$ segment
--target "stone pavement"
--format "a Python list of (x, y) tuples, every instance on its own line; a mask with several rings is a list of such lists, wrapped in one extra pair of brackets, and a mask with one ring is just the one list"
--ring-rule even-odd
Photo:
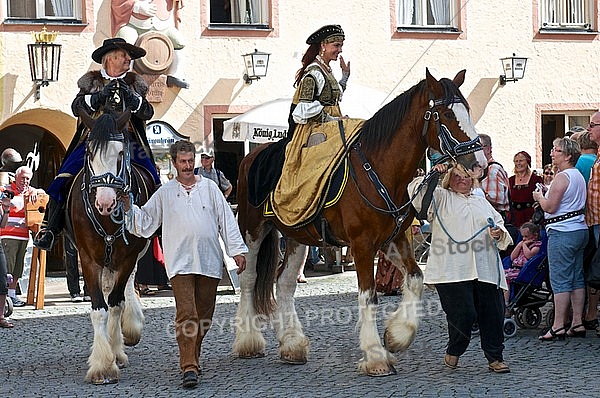
[[(137, 346), (126, 348), (131, 365), (123, 370), (118, 385), (95, 386), (85, 383), (86, 362), (93, 335), (89, 315), (89, 303), (74, 304), (69, 301), (63, 277), (48, 277), (45, 309), (36, 311), (30, 306), (15, 309), (12, 319), (16, 326), (13, 330), (0, 329), (0, 344), (4, 360), (4, 370), (0, 375), (3, 397), (184, 397), (189, 396), (218, 397), (419, 397), (534, 397), (596, 397), (600, 395), (598, 364), (600, 341), (595, 335), (582, 339), (542, 343), (537, 340), (538, 330), (519, 330), (516, 336), (506, 341), (505, 358), (512, 370), (511, 374), (497, 375), (489, 372), (479, 346), (479, 339), (476, 335), (456, 371), (445, 368), (442, 363), (447, 335), (445, 320), (435, 293), (425, 289), (422, 322), (415, 341), (406, 352), (396, 354), (398, 375), (381, 378), (373, 378), (357, 374), (356, 364), (360, 356), (357, 347), (357, 292), (355, 271), (347, 271), (341, 274), (328, 275), (308, 273), (309, 283), (298, 285), (296, 304), (307, 335), (311, 341), (311, 352), (308, 364), (300, 366), (282, 364), (278, 359), (277, 344), (271, 326), (266, 326), (267, 349), (265, 358), (248, 360), (237, 359), (231, 351), (234, 334), (232, 324), (239, 296), (225, 293), (219, 296), (212, 329), (205, 339), (201, 361), (203, 370), (198, 388), (190, 391), (181, 388), (177, 349), (173, 331), (174, 303), (170, 292), (161, 292), (155, 296), (142, 298), (146, 320), (142, 340)], [(383, 315), (397, 305), (398, 297), (380, 297), (379, 328), (383, 333)]]

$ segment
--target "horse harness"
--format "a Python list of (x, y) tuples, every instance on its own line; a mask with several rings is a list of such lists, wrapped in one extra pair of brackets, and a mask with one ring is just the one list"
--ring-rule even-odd
[(94, 209), (90, 201), (89, 197), (93, 190), (99, 187), (105, 187), (112, 188), (119, 192), (131, 195), (131, 167), (129, 145), (129, 141), (122, 132), (118, 132), (109, 136), (109, 141), (119, 141), (124, 143), (118, 176), (108, 172), (98, 176), (93, 175), (93, 171), (89, 152), (86, 148), (84, 167), (84, 175), (81, 187), (82, 197), (86, 213), (94, 229), (99, 236), (103, 238), (105, 245), (104, 265), (109, 265), (112, 261), (113, 245), (117, 239), (122, 236), (125, 244), (129, 245), (125, 233), (125, 215), (122, 209), (122, 203), (118, 205), (114, 212), (110, 216), (112, 222), (120, 226), (114, 234), (108, 234), (100, 223), (95, 214)]
[[(431, 196), (439, 178), (439, 173), (432, 169), (419, 186), (414, 196), (401, 206), (396, 205), (385, 186), (362, 151), (360, 139), (350, 147), (347, 146), (342, 120), (338, 120), (339, 129), (346, 152), (355, 151), (361, 162), (363, 169), (379, 195), (385, 202), (387, 209), (376, 206), (362, 193), (358, 184), (355, 169), (349, 161), (350, 173), (360, 196), (365, 203), (374, 210), (394, 217), (396, 227), (380, 247), (385, 249), (401, 231), (401, 227), (410, 211), (410, 206), (415, 196), (424, 186), (428, 186), (426, 195), (427, 207), (431, 200)], [(433, 99), (432, 93), (430, 93), (429, 109), (425, 113), (423, 117), (425, 121), (422, 132), (422, 139), (426, 137), (430, 121), (435, 122), (442, 155), (438, 162), (449, 160), (456, 161), (457, 157), (481, 150), (481, 145), (477, 137), (469, 141), (461, 142), (454, 138), (447, 127), (440, 120), (439, 112), (436, 108), (447, 104), (462, 103), (462, 99), (455, 95), (450, 102), (440, 99)]]

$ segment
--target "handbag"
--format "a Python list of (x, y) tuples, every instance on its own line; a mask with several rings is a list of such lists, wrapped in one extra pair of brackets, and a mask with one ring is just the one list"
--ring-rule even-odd
[(545, 224), (544, 213), (544, 212), (537, 202), (534, 206), (534, 210), (535, 209), (531, 219), (531, 222), (537, 225), (543, 226)]

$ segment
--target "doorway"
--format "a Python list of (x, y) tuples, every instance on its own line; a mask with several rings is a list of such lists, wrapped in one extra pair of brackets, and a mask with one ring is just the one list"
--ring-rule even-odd
[[(38, 126), (25, 124), (16, 124), (8, 127), (0, 131), (0, 153), (7, 148), (13, 148), (20, 153), (24, 161), (33, 169), (34, 173), (31, 182), (31, 186), (44, 189), (46, 191), (57, 173), (65, 154), (65, 149), (61, 142), (50, 132)], [(65, 271), (62, 240), (59, 240), (52, 251), (48, 252), (47, 259), (47, 272), (60, 271)]]
[(232, 142), (223, 140), (223, 122), (229, 118), (213, 118), (213, 131), (215, 158), (215, 167), (223, 172), (226, 178), (230, 181), (233, 186), (233, 189), (228, 199), (231, 204), (237, 204), (237, 184), (239, 168), (239, 164), (244, 157), (244, 142)]

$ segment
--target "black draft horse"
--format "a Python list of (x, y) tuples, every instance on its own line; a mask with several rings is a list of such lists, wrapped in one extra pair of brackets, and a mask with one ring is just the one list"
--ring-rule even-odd
[[(346, 154), (354, 171), (352, 182), (347, 184), (340, 199), (334, 206), (323, 209), (322, 214), (337, 244), (352, 247), (357, 272), (359, 313), (358, 328), (362, 357), (359, 363), (359, 371), (374, 376), (393, 374), (395, 359), (390, 353), (407, 348), (414, 339), (418, 326), (423, 284), (423, 277), (403, 232), (410, 224), (414, 214), (409, 203), (407, 188), (427, 148), (432, 148), (470, 168), (478, 162), (484, 168), (487, 164), (469, 113), (468, 105), (459, 88), (464, 81), (465, 71), (459, 72), (453, 80), (445, 78), (438, 81), (426, 70), (426, 78), (383, 107), (370, 119), (365, 121), (357, 141)], [(306, 245), (319, 246), (323, 243), (315, 239), (315, 234), (307, 232), (308, 227), (288, 228), (274, 218), (265, 218), (261, 208), (254, 208), (248, 202), (248, 170), (259, 152), (260, 147), (241, 162), (238, 184), (238, 213), (240, 229), (248, 247), (247, 268), (240, 276), (241, 296), (237, 314), (234, 352), (242, 358), (264, 356), (265, 341), (261, 331), (265, 318), (270, 317), (277, 334), (280, 356), (283, 362), (301, 364), (307, 361), (309, 343), (300, 323), (294, 305), (297, 271), (306, 258)], [(397, 310), (389, 315), (383, 345), (377, 331), (376, 314), (377, 297), (375, 288), (373, 260), (379, 248), (384, 250), (395, 265), (405, 273), (402, 300)], [(277, 230), (286, 237), (286, 251), (283, 265), (277, 274)], [(276, 281), (276, 301), (273, 296), (273, 286)], [(380, 179), (380, 186), (371, 181)]]
[(79, 252), (84, 279), (92, 300), (91, 320), (94, 330), (94, 338), (88, 362), (87, 381), (96, 384), (116, 383), (120, 375), (120, 368), (128, 365), (128, 358), (123, 345), (133, 346), (140, 341), (144, 320), (141, 305), (134, 288), (135, 266), (148, 247), (148, 240), (131, 235), (125, 229), (122, 205), (117, 199), (118, 194), (129, 193), (138, 205), (144, 204), (155, 190), (154, 181), (146, 170), (131, 163), (129, 149), (130, 137), (127, 127), (131, 114), (130, 109), (120, 114), (105, 112), (95, 120), (82, 110), (80, 117), (90, 131), (86, 143), (84, 168), (74, 180), (69, 197), (68, 206), (69, 224), (72, 228), (71, 238)]

